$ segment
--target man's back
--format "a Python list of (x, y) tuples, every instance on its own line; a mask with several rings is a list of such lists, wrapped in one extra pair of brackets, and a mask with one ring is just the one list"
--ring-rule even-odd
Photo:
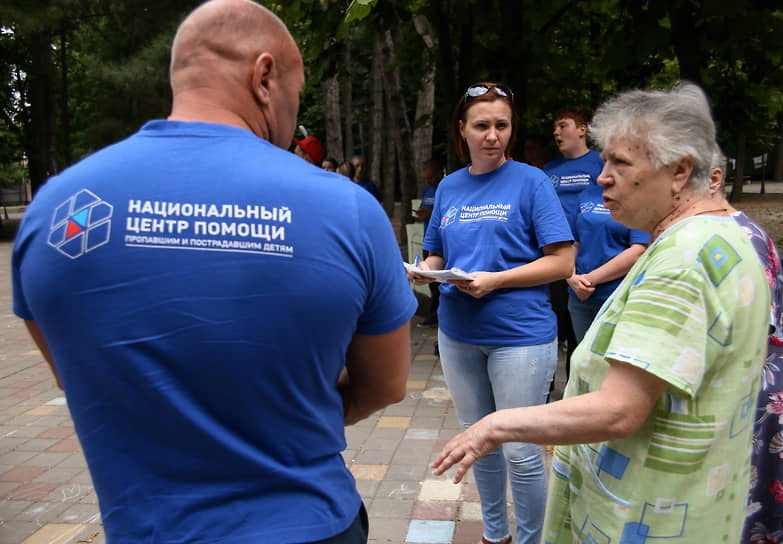
[(353, 336), (388, 333), (406, 323), (416, 307), (401, 267), (398, 247), (383, 211), (364, 190), (306, 163), (243, 129), (214, 124), (155, 121), (127, 140), (100, 152), (48, 182), (32, 204), (21, 227), (14, 255), (15, 312), (40, 326), (56, 363), (99, 497), (107, 535), (113, 542), (163, 541), (184, 542), (312, 541), (340, 532), (353, 520), (361, 502), (340, 454), (344, 446), (343, 401), (336, 386)]

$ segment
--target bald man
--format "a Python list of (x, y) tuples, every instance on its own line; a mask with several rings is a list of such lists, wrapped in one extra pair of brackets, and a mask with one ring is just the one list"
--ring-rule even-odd
[(359, 543), (367, 540), (367, 515), (340, 452), (345, 448), (344, 427), (404, 397), (409, 364), (409, 324), (417, 305), (405, 277), (396, 240), (384, 211), (364, 189), (306, 162), (286, 150), (292, 139), (304, 77), (301, 55), (283, 23), (265, 8), (246, 0), (213, 0), (196, 9), (181, 24), (174, 39), (170, 74), (174, 105), (168, 119), (148, 122), (134, 136), (98, 152), (54, 178), (40, 190), (27, 210), (13, 253), (14, 312), (21, 317), (64, 390), (100, 502), (107, 543)]

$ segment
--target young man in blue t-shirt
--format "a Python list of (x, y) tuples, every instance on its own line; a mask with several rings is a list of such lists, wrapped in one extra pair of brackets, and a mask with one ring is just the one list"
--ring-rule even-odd
[[(587, 144), (587, 131), (590, 115), (584, 107), (566, 107), (555, 113), (553, 135), (562, 157), (549, 162), (542, 169), (549, 176), (558, 195), (573, 233), (579, 194), (588, 187), (597, 186), (597, 179), (603, 167), (603, 161), (597, 151), (590, 150)], [(558, 319), (558, 339), (567, 344), (566, 374), (570, 369), (570, 357), (577, 343), (568, 311), (568, 286), (564, 280), (550, 285), (551, 302)]]

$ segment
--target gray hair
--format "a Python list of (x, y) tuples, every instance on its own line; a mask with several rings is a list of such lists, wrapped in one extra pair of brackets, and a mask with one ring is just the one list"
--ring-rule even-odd
[(727, 168), (727, 158), (717, 143), (714, 144), (714, 145), (711, 163), (710, 164), (710, 170), (714, 169), (719, 168), (724, 175), (725, 175)]
[(671, 164), (683, 157), (690, 157), (693, 162), (693, 170), (686, 186), (699, 193), (708, 193), (710, 167), (714, 149), (716, 131), (707, 97), (699, 87), (691, 83), (680, 82), (668, 90), (633, 90), (622, 93), (603, 104), (597, 111), (589, 128), (590, 138), (603, 149), (614, 139), (633, 138), (645, 143), (652, 162), (656, 169)]

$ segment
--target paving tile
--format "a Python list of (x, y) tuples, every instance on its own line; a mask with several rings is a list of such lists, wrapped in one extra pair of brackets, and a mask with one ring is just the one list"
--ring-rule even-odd
[(87, 504), (72, 504), (71, 506), (58, 515), (58, 519), (63, 522), (70, 523), (88, 524), (95, 523), (100, 521), (100, 512), (97, 505)]
[(69, 482), (68, 483), (59, 485), (46, 496), (45, 500), (52, 502), (62, 501), (63, 502), (69, 501), (76, 502), (83, 497), (95, 492), (92, 485), (88, 485)]
[[(65, 453), (56, 453), (44, 452), (42, 453), (34, 453), (32, 457), (28, 460), (26, 464), (49, 467), (54, 467), (60, 464), (65, 460), (69, 458), (69, 454)], [(77, 467), (61, 467), (64, 468), (79, 468)]]
[(0, 476), (0, 481), (11, 482), (28, 482), (33, 480), (38, 476), (46, 471), (48, 467), (42, 466), (19, 465), (1, 475)]
[(355, 458), (356, 464), (373, 465), (388, 465), (391, 461), (394, 454), (394, 449), (366, 449), (366, 450), (358, 452)]
[(16, 517), (17, 519), (33, 521), (42, 524), (55, 522), (60, 514), (66, 509), (72, 506), (68, 503), (56, 502), (49, 502), (37, 501), (29, 503), (22, 501), (6, 501), (10, 504), (17, 503), (30, 505)]
[(481, 506), (480, 502), (473, 502), (463, 501), (459, 503), (459, 518), (463, 520), (481, 520), (482, 518)]
[(25, 443), (28, 439), (23, 438), (7, 437), (0, 441), (0, 455), (3, 455), (11, 451), (16, 451), (18, 447)]
[(29, 439), (38, 437), (38, 435), (46, 429), (46, 427), (35, 425), (28, 425), (26, 426), (14, 428), (14, 430), (8, 433), (8, 436), (12, 436), (18, 438), (25, 438)]
[(4, 544), (14, 544), (21, 543), (27, 538), (36, 532), (41, 527), (32, 521), (10, 520), (0, 525), (0, 541)]
[(349, 469), (356, 480), (383, 480), (388, 469), (388, 465), (360, 464), (354, 464)]
[(483, 523), (480, 521), (457, 521), (453, 540), (452, 544), (474, 544), (479, 541), (483, 535)]
[(76, 453), (81, 451), (81, 448), (79, 440), (75, 438), (71, 439), (64, 439), (49, 447), (44, 451), (51, 453)]
[(414, 519), (429, 520), (453, 520), (457, 519), (458, 505), (457, 501), (417, 501), (414, 505), (412, 516)]
[(28, 451), (41, 452), (54, 445), (58, 441), (50, 439), (46, 439), (32, 438), (34, 439), (27, 440), (21, 444), (16, 448), (19, 451)]
[(22, 484), (15, 482), (0, 482), (0, 500), (7, 498), (8, 495), (16, 489)]
[(19, 519), (20, 514), (34, 502), (30, 501), (20, 501), (0, 500), (0, 525), (12, 519)]
[(381, 482), (374, 498), (408, 499), (415, 500), (418, 496), (420, 489), (421, 483), (413, 481), (396, 481), (386, 479)]
[(85, 526), (78, 524), (56, 523), (49, 523), (42, 527), (32, 535), (23, 541), (22, 544), (65, 544), (75, 537)]
[(22, 500), (33, 501), (38, 500), (48, 495), (53, 490), (57, 488), (57, 484), (34, 482), (22, 484), (9, 493), (7, 497), (10, 500)]
[(429, 473), (429, 468), (421, 463), (407, 465), (405, 464), (391, 463), (386, 473), (385, 479), (391, 480), (408, 481), (419, 481), (424, 479)]
[(62, 462), (58, 463), (58, 467), (66, 468), (67, 467), (76, 467), (87, 468), (87, 464), (85, 459), (82, 453), (68, 455)]
[(438, 480), (428, 479), (422, 482), (422, 487), (418, 499), (421, 500), (458, 500), (460, 496), (462, 484), (455, 484), (450, 481), (444, 480)]
[(426, 380), (410, 380), (410, 378), (407, 382), (407, 388), (410, 389), (424, 389), (426, 386)]
[(436, 429), (411, 428), (407, 430), (404, 438), (407, 440), (436, 440), (439, 435), (439, 431)]
[(440, 358), (436, 355), (424, 354), (419, 354), (414, 357), (414, 362), (425, 361), (438, 361), (439, 359)]
[(33, 416), (42, 416), (49, 415), (58, 411), (60, 407), (54, 406), (49, 406), (43, 405), (45, 406), (40, 406), (32, 409), (25, 412), (24, 415)]
[(451, 400), (450, 394), (447, 388), (445, 387), (439, 387), (429, 388), (422, 392), (422, 398), (435, 400), (446, 401)]
[(378, 420), (377, 428), (398, 428), (405, 429), (409, 427), (411, 421), (411, 417), (399, 416), (383, 416)]
[(404, 518), (389, 518), (372, 516), (370, 520), (369, 529), (368, 542), (375, 544), (402, 544), (408, 532), (409, 520)]
[(414, 520), (410, 522), (409, 528), (405, 543), (447, 544), (451, 544), (453, 538), (455, 527), (455, 521)]
[(380, 498), (376, 497), (370, 506), (368, 513), (373, 516), (382, 516), (388, 518), (410, 518), (415, 499), (396, 499)]
[(37, 482), (55, 483), (60, 484), (71, 483), (74, 477), (82, 471), (80, 468), (54, 468), (48, 470), (33, 480)]
[(75, 429), (72, 427), (51, 427), (43, 431), (37, 436), (38, 438), (57, 439), (62, 439), (72, 437), (75, 433)]
[(411, 427), (425, 429), (431, 429), (435, 431), (441, 428), (445, 416), (437, 416), (415, 415), (411, 421)]
[(381, 480), (356, 480), (356, 484), (357, 490), (362, 498), (367, 505), (376, 495), (381, 482)]
[(480, 499), (477, 487), (475, 483), (470, 483), (468, 484), (464, 484), (462, 490), (462, 500), (472, 502), (479, 502)]

